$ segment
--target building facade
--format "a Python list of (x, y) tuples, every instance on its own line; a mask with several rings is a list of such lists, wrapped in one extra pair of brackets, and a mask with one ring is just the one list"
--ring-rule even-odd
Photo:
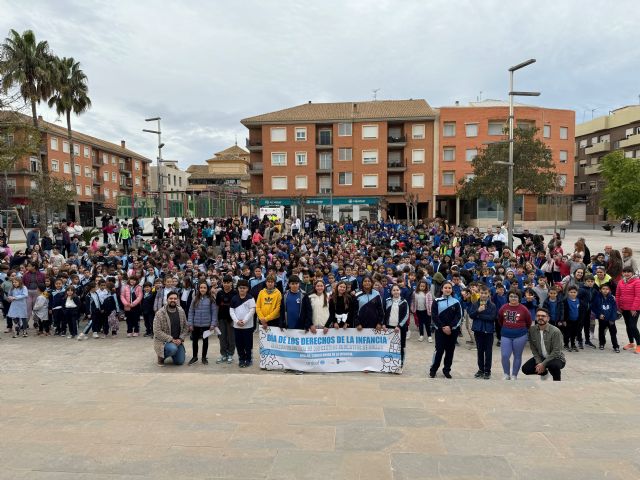
[(250, 153), (249, 173), (251, 178), (250, 194), (255, 206), (284, 205), (292, 214), (313, 213), (336, 220), (348, 218), (359, 219), (372, 219), (389, 216), (407, 219), (409, 195), (417, 206), (419, 217), (427, 217), (433, 206), (434, 133), (436, 113), (425, 100), (410, 100), (305, 104), (274, 112), (243, 119), (242, 124), (250, 130), (246, 145)]
[(171, 201), (181, 198), (180, 192), (186, 192), (188, 185), (188, 181), (190, 174), (179, 167), (177, 160), (162, 160), (161, 175), (158, 175), (158, 166), (150, 165), (150, 188), (151, 192), (159, 192), (159, 181), (161, 178), (164, 193), (166, 198)]
[(185, 170), (189, 173), (188, 184), (188, 188), (189, 192), (204, 191), (221, 188), (235, 192), (244, 193), (248, 192), (250, 184), (249, 168), (250, 158), (249, 152), (235, 145), (214, 154), (214, 156), (206, 161), (206, 165), (192, 165)]
[[(464, 106), (460, 105), (439, 108), (438, 149), (438, 160), (434, 174), (434, 190), (436, 198), (435, 215), (448, 219), (450, 223), (486, 226), (504, 220), (505, 214), (502, 206), (481, 198), (470, 201), (460, 199), (457, 195), (460, 181), (473, 175), (472, 159), (488, 144), (505, 140), (505, 130), (508, 126), (509, 112), (508, 101), (486, 100)], [(553, 222), (567, 223), (570, 218), (573, 182), (575, 143), (574, 145), (575, 112), (568, 110), (553, 109), (521, 105), (517, 105), (514, 110), (514, 127), (534, 127), (538, 129), (538, 137), (551, 149), (558, 176), (557, 191), (551, 195), (540, 197), (517, 191), (514, 201), (514, 214), (516, 223), (525, 221), (529, 225)], [(507, 177), (495, 180), (503, 183), (507, 188)]]
[(622, 150), (627, 158), (640, 158), (640, 105), (631, 105), (611, 111), (608, 115), (599, 117), (587, 122), (577, 125), (575, 142), (576, 154), (574, 185), (575, 197), (573, 215), (574, 221), (585, 221), (592, 222), (607, 220), (605, 210), (599, 207), (600, 197), (604, 182), (600, 173), (602, 157), (615, 150)]
[[(140, 195), (148, 189), (149, 167), (150, 160), (139, 154), (128, 149), (123, 139), (119, 145), (76, 131), (72, 131), (73, 150), (76, 178), (75, 190), (80, 204), (80, 223), (87, 225), (93, 224), (92, 219), (106, 212), (115, 213), (119, 195)], [(10, 203), (15, 206), (20, 206), (24, 213), (24, 219), (30, 224), (29, 217), (36, 214), (30, 210), (30, 193), (36, 186), (34, 178), (42, 169), (45, 162), (51, 176), (71, 182), (72, 178), (69, 154), (71, 147), (65, 127), (45, 121), (39, 116), (39, 127), (42, 135), (39, 155), (34, 155), (18, 160), (13, 170), (7, 172), (6, 187)], [(73, 218), (73, 205), (69, 205), (66, 212), (54, 212), (59, 216)], [(32, 118), (23, 116), (25, 122), (30, 123)]]

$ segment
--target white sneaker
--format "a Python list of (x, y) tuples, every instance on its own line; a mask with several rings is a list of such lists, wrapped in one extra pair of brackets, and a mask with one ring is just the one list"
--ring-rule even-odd
[(512, 375), (511, 378), (512, 382), (513, 381), (517, 380), (517, 375)]
[(98, 337), (99, 339), (99, 334), (96, 332), (93, 333), (93, 338), (97, 339)]
[(432, 343), (433, 342), (432, 337), (433, 336), (429, 336), (428, 339), (428, 343)]
[(65, 338), (70, 339), (72, 338), (72, 335), (66, 335), (68, 336)]
[(424, 340), (424, 336), (421, 335), (419, 338), (419, 342), (423, 342)]
[(85, 337), (84, 333), (80, 333), (77, 337), (78, 342), (79, 341), (82, 341)]
[(406, 340), (407, 338), (407, 340), (410, 339), (411, 335), (411, 330), (407, 330)]
[(510, 375), (506, 374), (503, 375), (503, 380), (511, 380), (511, 379)]

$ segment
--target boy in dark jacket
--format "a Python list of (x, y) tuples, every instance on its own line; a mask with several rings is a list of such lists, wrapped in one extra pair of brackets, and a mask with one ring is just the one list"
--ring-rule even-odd
[[(582, 327), (585, 315), (587, 315), (587, 311), (586, 307), (577, 297), (579, 289), (575, 286), (570, 286), (567, 292), (567, 296), (564, 300), (564, 329), (563, 333), (565, 350), (570, 351), (577, 352), (579, 351), (576, 345), (576, 341), (578, 337), (578, 333)], [(583, 345), (579, 345), (583, 349)], [(569, 348), (569, 342), (571, 345)]]
[(471, 304), (468, 311), (469, 316), (473, 321), (472, 325), (477, 349), (477, 354), (478, 370), (474, 377), (478, 379), (482, 378), (486, 380), (490, 379), (491, 374), (493, 335), (497, 318), (497, 312), (496, 305), (491, 302), (489, 290), (487, 286), (482, 286), (479, 290), (480, 297), (478, 302)]
[[(492, 303), (496, 306), (496, 310), (499, 311), (502, 306), (508, 303), (508, 296), (505, 288), (502, 282), (499, 281), (495, 283), (495, 292), (492, 297)], [(496, 315), (495, 324), (495, 329), (497, 340), (497, 346), (499, 347), (501, 344), (501, 328)]]
[(143, 298), (141, 302), (141, 306), (143, 318), (144, 319), (145, 331), (144, 337), (153, 337), (153, 322), (155, 314), (154, 307), (155, 293), (150, 282), (146, 282), (143, 287)]
[(549, 323), (555, 326), (560, 326), (564, 321), (564, 303), (559, 296), (559, 291), (557, 287), (553, 286), (548, 289), (548, 295), (547, 299), (543, 302), (543, 308), (549, 311), (549, 316), (550, 318)]
[(611, 289), (608, 283), (600, 286), (600, 292), (594, 298), (592, 304), (592, 311), (598, 321), (599, 341), (599, 349), (603, 351), (606, 343), (606, 331), (608, 328), (613, 348), (616, 353), (620, 352), (617, 336), (617, 329), (615, 323), (618, 317), (617, 308), (617, 304), (615, 298), (611, 293)]
[[(582, 333), (584, 331), (584, 336), (585, 344), (595, 349), (595, 345), (591, 341), (591, 336), (594, 333), (591, 328), (591, 321), (593, 316), (592, 307), (593, 300), (596, 295), (599, 294), (599, 289), (595, 285), (594, 276), (588, 273), (584, 275), (584, 285), (580, 286), (578, 293), (579, 300), (585, 305), (587, 312), (583, 320), (582, 330), (578, 334), (578, 342), (581, 343), (583, 338)], [(594, 330), (595, 328), (595, 320), (594, 322)]]

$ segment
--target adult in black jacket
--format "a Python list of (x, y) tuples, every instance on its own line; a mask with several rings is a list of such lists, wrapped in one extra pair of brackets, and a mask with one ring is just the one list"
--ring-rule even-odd
[(473, 322), (472, 325), (477, 348), (477, 356), (478, 370), (474, 378), (490, 379), (491, 373), (492, 356), (493, 334), (494, 335), (497, 316), (497, 309), (494, 303), (491, 302), (489, 289), (484, 285), (480, 290), (480, 297), (478, 303), (472, 303), (468, 313)]
[(450, 370), (452, 365), (457, 338), (460, 332), (460, 327), (462, 320), (462, 307), (459, 301), (452, 296), (453, 288), (453, 284), (449, 281), (445, 281), (442, 285), (442, 296), (434, 299), (432, 306), (432, 323), (435, 328), (435, 351), (429, 373), (430, 378), (435, 378), (437, 371), (439, 368), (444, 354), (444, 362), (443, 373), (446, 378), (451, 378)]
[(373, 290), (373, 280), (369, 277), (365, 277), (362, 281), (362, 290), (357, 291), (355, 295), (356, 309), (355, 325), (358, 330), (365, 328), (370, 328), (381, 329), (384, 323), (384, 310), (380, 294), (375, 290)]

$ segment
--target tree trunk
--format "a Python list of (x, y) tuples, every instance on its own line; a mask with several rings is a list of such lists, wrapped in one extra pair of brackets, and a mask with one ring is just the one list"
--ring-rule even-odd
[[(71, 171), (72, 178), (73, 188), (76, 189), (76, 176), (74, 154), (74, 148), (72, 136), (71, 123), (70, 117), (71, 111), (66, 112), (67, 121), (68, 137), (70, 152), (69, 152)], [(74, 201), (74, 223), (80, 223), (79, 204), (77, 190)]]
[(37, 130), (38, 126), (38, 120), (36, 106), (36, 101), (35, 99), (31, 99), (32, 118), (33, 122), (33, 125)]
[[(47, 210), (46, 205), (38, 209), (39, 221), (39, 226), (40, 234), (42, 237), (47, 230), (48, 225)], [(32, 119), (34, 128), (35, 128), (39, 131), (39, 122), (37, 117), (36, 100), (32, 98), (31, 101)], [(46, 183), (48, 176), (48, 158), (43, 159), (38, 150), (38, 154), (41, 159), (41, 167), (43, 174), (43, 178)]]

